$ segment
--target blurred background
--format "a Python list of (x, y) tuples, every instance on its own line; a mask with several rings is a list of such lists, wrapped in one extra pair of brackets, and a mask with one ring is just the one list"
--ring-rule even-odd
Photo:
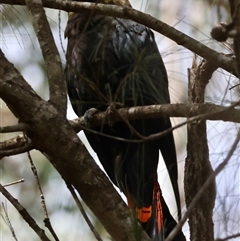
[[(134, 8), (150, 14), (210, 47), (220, 52), (232, 53), (231, 43), (217, 43), (210, 38), (210, 32), (213, 26), (221, 22), (231, 22), (227, 0), (187, 0), (183, 1), (167, 0), (132, 0), (131, 2)], [(44, 99), (48, 100), (48, 86), (44, 63), (37, 39), (32, 27), (30, 18), (27, 9), (23, 7), (6, 5), (0, 5), (0, 46), (6, 56), (16, 67), (39, 95)], [(37, 169), (52, 224), (60, 240), (94, 240), (94, 237), (86, 224), (61, 178), (49, 162), (40, 152), (33, 150), (31, 154)], [(230, 162), (217, 178), (217, 197), (214, 211), (215, 237), (222, 238), (239, 232), (240, 222), (240, 145), (230, 160)], [(43, 220), (44, 216), (40, 201), (40, 194), (26, 154), (22, 154), (5, 158), (0, 161), (0, 181), (2, 185), (24, 178), (25, 182), (6, 188), (28, 211), (42, 228), (44, 228)], [(156, 40), (168, 72), (172, 103), (187, 103), (187, 68), (191, 67), (194, 54), (156, 32)], [(214, 169), (224, 159), (234, 140), (239, 125), (232, 123), (226, 123), (219, 121), (208, 121), (208, 139), (211, 163)], [(239, 98), (240, 92), (238, 88), (228, 89), (237, 83), (237, 79), (219, 68), (214, 74), (206, 89), (206, 102), (228, 105)], [(19, 240), (40, 240), (10, 203), (0, 194), (0, 240), (5, 241), (14, 240), (6, 221), (6, 215), (3, 209), (3, 204), (7, 211), (7, 215)], [(65, 65), (64, 49), (66, 49), (66, 41), (63, 37), (67, 19), (67, 12), (61, 11), (46, 9), (49, 22), (64, 65)], [(179, 185), (182, 198), (182, 211), (187, 210), (184, 202), (183, 183), (184, 162), (186, 157), (186, 126), (174, 131), (179, 167)], [(160, 160), (158, 173), (164, 197), (169, 205), (172, 214), (176, 217), (176, 205), (164, 163)], [(17, 120), (9, 110), (4, 102), (0, 99), (0, 126), (17, 124)], [(94, 225), (97, 229), (103, 240), (111, 240), (100, 223), (87, 207), (85, 207)], [(0, 141), (15, 137), (17, 133), (0, 135)], [(76, 118), (70, 105), (68, 105), (68, 119)], [(187, 223), (182, 227), (185, 234), (189, 240), (189, 229)], [(173, 118), (171, 123), (176, 124), (184, 120), (183, 118)], [(91, 155), (97, 160), (95, 153), (91, 151)]]

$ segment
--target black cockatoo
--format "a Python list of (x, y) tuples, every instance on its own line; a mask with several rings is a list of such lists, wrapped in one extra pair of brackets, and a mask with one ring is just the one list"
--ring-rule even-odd
[[(101, 111), (106, 111), (110, 104), (115, 104), (124, 107), (171, 103), (168, 88), (168, 80), (166, 70), (155, 41), (153, 32), (148, 28), (134, 21), (106, 16), (96, 15), (93, 10), (92, 14), (80, 13), (71, 13), (65, 31), (65, 35), (68, 39), (65, 74), (67, 83), (68, 94), (75, 112), (78, 116), (82, 116), (92, 108)], [(160, 150), (167, 167), (175, 194), (179, 217), (181, 212), (180, 207), (180, 201), (177, 180), (178, 176), (176, 155), (173, 134), (171, 133), (157, 140), (135, 143), (130, 140), (139, 139), (139, 135), (146, 136), (171, 128), (170, 118), (159, 118), (157, 119), (144, 119), (129, 121), (130, 126), (124, 122), (119, 122), (112, 125), (103, 125), (93, 129), (98, 132), (113, 137), (113, 138), (84, 131), (89, 142), (98, 157), (111, 181), (123, 191), (127, 197), (129, 206), (133, 209), (138, 219), (152, 240), (163, 240), (177, 223), (171, 215), (161, 193), (157, 178), (157, 168)], [(124, 0), (108, 0), (107, 3), (130, 7), (129, 1)], [(180, 231), (174, 241), (186, 240)], [(114, 137), (119, 137), (130, 141), (120, 141)], [(102, 0), (96, 2), (106, 2)]]

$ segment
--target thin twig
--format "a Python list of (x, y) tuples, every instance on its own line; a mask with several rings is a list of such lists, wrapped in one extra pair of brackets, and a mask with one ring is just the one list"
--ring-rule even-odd
[(63, 43), (61, 31), (62, 30), (61, 27), (61, 10), (59, 10), (58, 15), (58, 21), (59, 21), (58, 25), (59, 31), (59, 36), (61, 48), (64, 54), (66, 54), (66, 52), (64, 48)]
[(236, 84), (235, 85), (230, 87), (229, 90), (231, 90), (239, 86), (240, 86), (240, 83)]
[(98, 241), (102, 241), (102, 240), (96, 229), (95, 229), (87, 215), (82, 205), (73, 188), (71, 184), (66, 183), (67, 186), (75, 201), (86, 222), (91, 230), (95, 237)]
[(15, 132), (26, 131), (28, 127), (29, 126), (24, 123), (18, 123), (20, 124), (10, 126), (6, 126), (0, 127), (0, 133), (8, 133)]
[(215, 170), (209, 177), (197, 194), (193, 199), (186, 212), (183, 217), (169, 235), (165, 241), (172, 241), (174, 237), (175, 237), (186, 221), (187, 219), (191, 214), (196, 205), (196, 204), (202, 197), (205, 193), (208, 188), (212, 183), (217, 175), (221, 172), (228, 163), (236, 148), (240, 140), (240, 130), (239, 130), (234, 142), (227, 155), (223, 162), (220, 164), (218, 166)]
[[(20, 147), (26, 146), (26, 138), (22, 135), (24, 134), (21, 134), (13, 138), (11, 138), (2, 142), (0, 142), (0, 150), (9, 150), (14, 149)], [(29, 144), (27, 145), (31, 144), (31, 140), (29, 138), (28, 141)]]
[(30, 215), (24, 207), (19, 203), (17, 199), (15, 199), (0, 183), (0, 191), (12, 204), (18, 211), (23, 218), (35, 232), (39, 237), (42, 241), (50, 241), (50, 240), (46, 235), (43, 229), (40, 228), (35, 221)]
[(34, 148), (31, 140), (28, 137), (26, 142), (26, 138), (21, 134), (16, 137), (0, 142), (0, 159), (1, 159), (6, 156), (10, 156), (19, 154), (24, 153)]
[(44, 219), (44, 223), (45, 225), (49, 230), (53, 237), (55, 241), (59, 241), (59, 240), (51, 224), (49, 217), (45, 217)]
[(14, 229), (12, 225), (9, 217), (8, 214), (7, 210), (3, 202), (2, 201), (2, 205), (5, 216), (5, 218), (2, 216), (4, 220), (9, 228), (11, 233), (12, 233), (13, 238), (17, 241), (18, 241), (18, 240), (15, 233)]
[(40, 192), (40, 197), (43, 210), (45, 215), (44, 219), (44, 223), (45, 225), (49, 230), (52, 235), (56, 241), (60, 241), (59, 240), (53, 228), (52, 227), (49, 217), (46, 205), (45, 200), (41, 186), (38, 175), (37, 170), (34, 164), (31, 156), (29, 150), (27, 153), (29, 160), (31, 168), (32, 171), (36, 180), (38, 188)]
[(33, 162), (32, 158), (29, 151), (28, 153), (27, 151), (27, 153), (29, 160), (32, 172), (33, 172), (40, 194), (41, 200), (41, 202), (45, 216), (46, 217), (48, 217), (47, 207), (46, 206), (43, 193), (39, 179), (38, 175), (37, 170)]
[(3, 185), (3, 187), (7, 187), (10, 186), (21, 183), (25, 181), (24, 179), (19, 179), (21, 180), (16, 181)]
[(0, 153), (0, 159), (2, 159), (2, 158), (7, 156), (11, 156), (24, 153), (33, 149), (34, 147), (34, 146), (31, 142), (30, 144), (20, 147), (15, 148), (10, 150), (1, 150)]
[(235, 238), (240, 237), (240, 233), (236, 233), (238, 234), (231, 235), (224, 238), (218, 238), (214, 240), (216, 241), (225, 241)]

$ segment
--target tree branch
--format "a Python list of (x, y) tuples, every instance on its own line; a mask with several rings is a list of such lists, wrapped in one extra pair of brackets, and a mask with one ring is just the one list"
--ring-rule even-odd
[(76, 194), (74, 189), (71, 185), (66, 183), (66, 185), (68, 188), (73, 197), (73, 198), (75, 201), (80, 211), (86, 222), (96, 239), (96, 240), (101, 241), (102, 241), (102, 240), (99, 234), (92, 223), (91, 222), (87, 215), (87, 214), (84, 209), (83, 204), (82, 206), (81, 202), (77, 196), (77, 194)]
[(236, 233), (238, 234), (235, 234), (228, 236), (224, 238), (218, 238), (214, 241), (227, 241), (231, 239), (234, 239), (240, 237), (240, 233)]
[[(99, 14), (117, 17), (129, 19), (133, 20), (146, 26), (160, 33), (174, 41), (179, 45), (181, 45), (217, 66), (223, 69), (236, 76), (237, 76), (237, 68), (236, 59), (231, 56), (230, 57), (225, 54), (219, 53), (208, 47), (196, 40), (188, 36), (174, 28), (147, 14), (141, 12), (134, 9), (114, 5), (110, 5), (91, 3), (84, 3), (61, 0), (42, 0), (44, 7), (63, 10), (70, 12), (80, 12), (91, 13), (93, 9), (95, 14)], [(25, 5), (25, 0), (0, 0), (0, 3), (21, 5)]]
[(18, 123), (17, 125), (7, 126), (0, 126), (0, 133), (4, 133), (17, 132), (25, 130), (27, 130), (27, 125), (26, 125), (23, 123)]
[(21, 154), (31, 150), (34, 149), (34, 145), (31, 143), (32, 144), (27, 144), (27, 142), (24, 146), (20, 147), (14, 147), (13, 149), (5, 150), (0, 150), (0, 160), (5, 157), (7, 156), (11, 156)]
[(233, 36), (234, 36), (233, 40), (234, 42), (233, 44), (234, 52), (236, 56), (237, 63), (237, 67), (238, 75), (240, 75), (240, 0), (229, 0), (231, 8), (232, 22), (232, 27), (233, 25), (231, 32), (233, 32)]
[[(192, 203), (192, 201), (213, 171), (209, 158), (209, 153), (207, 137), (206, 123), (205, 119), (201, 122), (189, 123), (187, 127), (187, 155), (185, 163), (184, 182), (185, 197), (187, 210)], [(201, 201), (194, 204), (194, 210), (189, 217), (190, 236), (190, 240), (203, 241), (212, 241), (214, 238), (212, 217), (216, 194), (214, 179), (207, 190), (205, 190), (205, 195), (201, 197)], [(198, 65), (195, 57), (192, 68), (188, 70), (189, 74), (189, 87), (188, 89), (189, 103), (204, 103), (204, 95), (206, 86), (216, 68), (209, 62), (204, 60)]]
[[(25, 137), (22, 135), (18, 135), (18, 136), (2, 142), (0, 142), (0, 159), (1, 159), (6, 156), (10, 156), (19, 154), (24, 153), (33, 149), (34, 147), (31, 140), (29, 138)], [(24, 125), (21, 126), (24, 127)], [(7, 129), (9, 129), (8, 127)]]
[(14, 185), (21, 183), (25, 181), (24, 179), (19, 179), (19, 180), (9, 183), (8, 183), (2, 186), (5, 187), (6, 187)]
[[(225, 107), (209, 103), (202, 103), (180, 104), (166, 104), (160, 105), (140, 106), (125, 108), (118, 109), (119, 115), (110, 116), (113, 122), (123, 121), (119, 116), (120, 115), (125, 117), (126, 119), (130, 120), (165, 117), (185, 117), (189, 118), (192, 117), (196, 117), (196, 121), (199, 120), (211, 120), (215, 121), (220, 120), (220, 121), (240, 123), (240, 109), (233, 108), (240, 104), (240, 101), (239, 101), (227, 107)], [(107, 124), (107, 116), (106, 112), (101, 112), (94, 115), (90, 127), (98, 126), (103, 124)], [(80, 117), (73, 120), (70, 120), (70, 123), (77, 133), (85, 127), (85, 122), (83, 117)]]
[(50, 101), (58, 108), (60, 113), (65, 116), (66, 114), (67, 103), (66, 86), (65, 82), (63, 69), (60, 57), (49, 25), (43, 7), (42, 0), (25, 0), (27, 6), (31, 16), (32, 20), (32, 24), (34, 28), (36, 34), (41, 48), (44, 60), (46, 66), (46, 70), (48, 78), (50, 95)]
[[(22, 147), (26, 145), (26, 138), (21, 134), (19, 135), (18, 136), (2, 142), (0, 142), (0, 150), (10, 150), (15, 148)], [(28, 141), (31, 142), (31, 141), (29, 138)]]
[(50, 240), (46, 235), (43, 229), (40, 228), (35, 221), (30, 215), (24, 207), (19, 203), (17, 199), (15, 199), (0, 183), (0, 191), (12, 204), (18, 211), (23, 218), (36, 233), (39, 237), (41, 240), (46, 241), (50, 241)]
[[(130, 140), (133, 142), (137, 142), (146, 141), (155, 138), (159, 138), (167, 133), (184, 125), (188, 123), (197, 122), (205, 120), (214, 120), (231, 121), (236, 123), (240, 123), (240, 110), (233, 108), (240, 104), (240, 100), (228, 107), (224, 107), (212, 104), (201, 104), (196, 103), (187, 105), (185, 104), (174, 104), (158, 105), (144, 106), (125, 108), (119, 109), (119, 114), (112, 117), (113, 122), (123, 121), (119, 117), (120, 114), (129, 120), (149, 118), (170, 117), (174, 116), (177, 117), (188, 117), (188, 120), (183, 122), (164, 132), (154, 134), (141, 140)], [(18, 136), (13, 138), (2, 142), (0, 142), (0, 159), (6, 156), (14, 155), (22, 153), (29, 151), (34, 148), (34, 147), (30, 140), (26, 141), (21, 134)], [(90, 132), (89, 126), (86, 127), (84, 117), (80, 117), (69, 121), (71, 125), (76, 132), (87, 128)], [(107, 124), (107, 116), (106, 112), (100, 112), (93, 116), (91, 127), (102, 125), (103, 123)], [(15, 125), (13, 129), (9, 126), (0, 128), (0, 133), (10, 132), (15, 130)], [(22, 125), (22, 131), (27, 131), (27, 125)], [(19, 131), (21, 127), (17, 127), (17, 131)], [(118, 139), (123, 141), (125, 139)]]
[(17, 241), (18, 241), (13, 227), (11, 223), (10, 219), (8, 215), (7, 209), (2, 201), (2, 205), (3, 211), (5, 215), (5, 218), (1, 213), (1, 216), (6, 223), (9, 228), (14, 240)]
[[(226, 107), (210, 103), (203, 103), (181, 104), (180, 103), (176, 104), (151, 105), (147, 106), (139, 106), (123, 108), (118, 109), (119, 115), (114, 115), (111, 116), (113, 123), (118, 122), (123, 120), (119, 116), (124, 116), (126, 119), (131, 120), (152, 118), (167, 117), (196, 117), (202, 120), (220, 121), (229, 122), (240, 123), (240, 109), (234, 108), (240, 104), (240, 101), (239, 101), (227, 107)], [(98, 126), (103, 124), (107, 124), (107, 112), (99, 112), (93, 116), (90, 127)], [(6, 133), (22, 131), (27, 131), (27, 124), (22, 123), (12, 126), (6, 126), (0, 127), (0, 133)], [(77, 133), (86, 127), (84, 117), (80, 117), (69, 121), (72, 126)], [(0, 141), (0, 150), (4, 148)]]

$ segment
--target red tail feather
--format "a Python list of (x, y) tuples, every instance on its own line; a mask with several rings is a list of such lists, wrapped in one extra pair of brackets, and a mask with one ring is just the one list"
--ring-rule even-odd
[(139, 221), (142, 225), (145, 230), (148, 234), (154, 240), (162, 240), (159, 238), (162, 234), (161, 232), (163, 228), (163, 214), (161, 201), (160, 196), (161, 198), (161, 192), (160, 187), (157, 181), (155, 182), (153, 193), (153, 200), (152, 205), (148, 206), (144, 206), (140, 208), (136, 208), (136, 205), (134, 205), (131, 194), (130, 196), (129, 194), (127, 198), (128, 202), (128, 206), (133, 210), (136, 210), (136, 214)]
[(152, 216), (152, 205), (151, 205), (147, 207), (143, 207), (137, 210), (138, 220), (142, 223), (146, 223)]
[(161, 234), (160, 233), (163, 227), (163, 215), (162, 206), (160, 198), (161, 196), (161, 192), (160, 187), (158, 182), (155, 183), (154, 192), (154, 197), (156, 204), (156, 218), (157, 234)]

